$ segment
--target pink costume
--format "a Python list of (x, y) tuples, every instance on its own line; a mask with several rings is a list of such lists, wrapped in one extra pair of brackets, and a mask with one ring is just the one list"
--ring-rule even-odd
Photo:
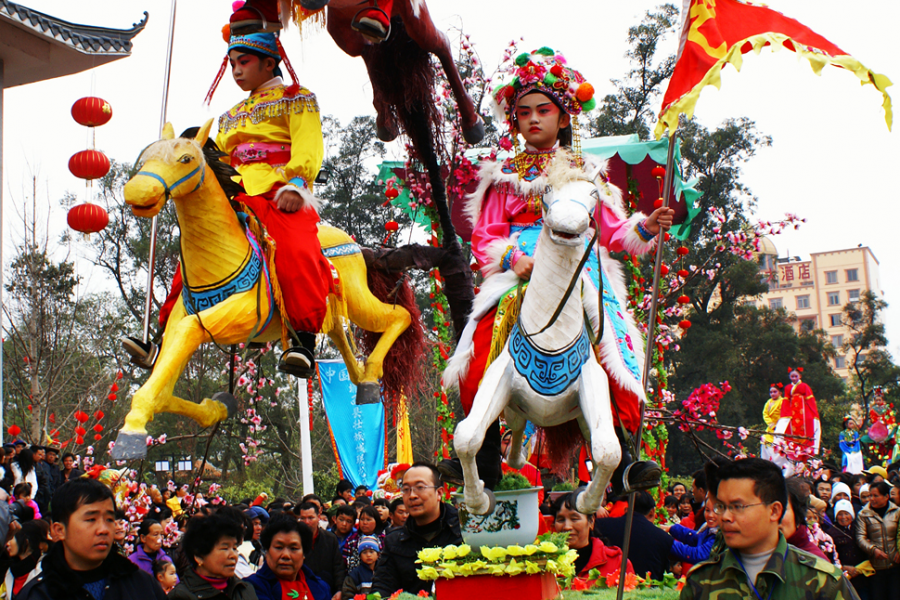
[[(793, 444), (796, 449), (787, 452), (787, 456), (793, 460), (804, 461), (808, 458), (818, 453), (821, 433), (819, 415), (815, 398), (811, 389), (808, 385), (799, 381), (796, 385), (792, 384), (785, 386), (785, 400), (782, 404), (781, 411), (781, 417), (776, 428), (776, 432), (783, 435), (786, 444)], [(792, 435), (811, 439), (803, 439), (791, 438)]]
[[(471, 242), (472, 249), (486, 278), (477, 297), (470, 320), (444, 378), (445, 385), (454, 386), (458, 380), (463, 408), (468, 411), (486, 367), (495, 327), (502, 317), (497, 308), (510, 293), (514, 294), (519, 280), (512, 269), (523, 255), (533, 256), (542, 223), (542, 194), (547, 185), (544, 170), (556, 153), (556, 149), (536, 150), (529, 148), (519, 156), (519, 167), (513, 157), (502, 161), (484, 161), (479, 170), (480, 185), (467, 200), (465, 211), (474, 226)], [(644, 398), (641, 380), (644, 356), (642, 337), (626, 309), (627, 292), (620, 265), (608, 255), (609, 251), (643, 254), (654, 246), (653, 239), (638, 227), (646, 217), (638, 212), (629, 218), (625, 213), (619, 190), (607, 183), (604, 162), (585, 156), (585, 175), (595, 182), (600, 201), (593, 217), (600, 223), (600, 260), (603, 272), (604, 334), (597, 350), (602, 365), (610, 378), (610, 386), (615, 405), (614, 420), (633, 432), (637, 429), (639, 415), (638, 400)], [(596, 252), (592, 252), (583, 274), (585, 281), (585, 311), (596, 329), (599, 324), (599, 271)]]

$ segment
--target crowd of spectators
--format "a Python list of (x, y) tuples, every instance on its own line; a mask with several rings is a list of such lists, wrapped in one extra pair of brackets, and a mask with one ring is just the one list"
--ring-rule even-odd
[[(391, 500), (373, 497), (369, 490), (342, 480), (329, 502), (311, 493), (296, 501), (262, 496), (229, 506), (190, 499), (185, 491), (150, 491), (152, 502), (139, 520), (125, 518), (108, 487), (77, 472), (67, 454), (57, 466), (57, 450), (21, 445), (4, 448), (0, 467), (0, 533), (8, 540), (0, 561), (0, 594), (3, 600), (63, 599), (104, 600), (174, 597), (179, 600), (278, 600), (303, 597), (309, 600), (341, 600), (376, 592), (386, 597), (400, 589), (413, 593), (432, 591), (432, 583), (417, 578), (417, 554), (424, 548), (462, 543), (458, 512), (444, 497), (440, 473), (429, 463), (415, 463), (398, 480), (400, 494)], [(707, 597), (722, 587), (765, 597), (775, 584), (818, 590), (833, 598), (900, 598), (900, 514), (898, 469), (875, 467), (859, 476), (824, 467), (813, 480), (797, 476), (786, 478), (775, 464), (759, 459), (712, 462), (693, 474), (688, 485), (679, 481), (664, 489), (636, 492), (627, 572), (657, 580), (688, 575), (682, 598)], [(613, 498), (593, 516), (576, 510), (579, 490), (547, 495), (541, 506), (544, 529), (568, 533), (578, 578), (616, 574), (621, 568), (629, 498)]]

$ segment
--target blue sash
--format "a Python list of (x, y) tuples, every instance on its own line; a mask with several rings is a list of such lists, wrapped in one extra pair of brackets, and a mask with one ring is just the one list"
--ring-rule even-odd
[[(634, 343), (628, 330), (625, 316), (626, 312), (622, 307), (611, 286), (605, 273), (601, 270), (596, 252), (592, 252), (584, 268), (587, 279), (594, 288), (585, 290), (584, 294), (591, 293), (597, 295), (599, 288), (599, 278), (602, 273), (603, 281), (603, 308), (607, 322), (611, 325), (616, 337), (616, 347), (623, 364), (639, 383), (641, 379), (641, 368), (634, 352)], [(518, 233), (516, 247), (528, 256), (533, 257), (542, 228), (542, 220), (538, 220), (533, 225), (525, 226), (511, 225), (510, 234)]]

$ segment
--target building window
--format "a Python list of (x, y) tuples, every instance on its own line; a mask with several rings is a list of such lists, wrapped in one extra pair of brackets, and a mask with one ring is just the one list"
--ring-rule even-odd
[(185, 458), (177, 462), (177, 471), (192, 471), (193, 467), (190, 457)]
[(841, 316), (840, 314), (832, 314), (831, 316), (830, 314), (830, 319), (831, 327), (838, 327), (842, 325)]
[(843, 338), (843, 335), (834, 335), (832, 336), (831, 337), (831, 344), (836, 348), (841, 348), (844, 342)]
[(860, 290), (856, 289), (857, 290), (848, 290), (848, 298), (850, 302), (855, 302), (859, 301), (860, 297)]
[(164, 471), (166, 472), (170, 470), (170, 463), (167, 459), (162, 461), (155, 461), (155, 471), (160, 472)]
[(805, 319), (801, 319), (799, 320), (801, 332), (805, 332), (809, 333), (815, 330), (816, 322), (814, 318), (807, 318)]
[(825, 271), (826, 281), (827, 284), (833, 284), (838, 283), (837, 271)]
[(783, 309), (783, 298), (773, 298), (769, 300), (769, 308), (772, 310)]
[(858, 269), (846, 269), (846, 278), (847, 282), (854, 282), (859, 281), (858, 274)]
[(802, 296), (797, 296), (797, 308), (798, 310), (802, 309), (806, 309), (810, 308), (810, 302), (809, 300), (810, 298), (807, 294)]
[(838, 369), (844, 369), (846, 368), (846, 364), (845, 359), (843, 356), (836, 356), (834, 360), (835, 368)]
[(829, 292), (827, 296), (827, 301), (829, 306), (835, 306), (840, 304), (840, 296), (839, 292)]

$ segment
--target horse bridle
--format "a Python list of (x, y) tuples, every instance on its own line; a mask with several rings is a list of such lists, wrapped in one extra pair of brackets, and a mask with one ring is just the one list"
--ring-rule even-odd
[(197, 184), (188, 194), (195, 192), (200, 189), (205, 180), (205, 163), (200, 160), (198, 166), (192, 171), (180, 179), (170, 186), (163, 177), (156, 173), (142, 170), (135, 173), (134, 177), (139, 176), (149, 177), (156, 180), (161, 183), (164, 189), (165, 199), (168, 201), (172, 196), (174, 190), (191, 179), (199, 172), (202, 174)]
[[(582, 276), (582, 272), (598, 239), (600, 231), (600, 225), (588, 209), (589, 219), (594, 225), (594, 233), (575, 271), (564, 295), (547, 324), (537, 332), (527, 333), (520, 322), (521, 310), (518, 311), (517, 321), (521, 335), (533, 344), (532, 338), (546, 331), (556, 322), (569, 299), (576, 285)], [(603, 288), (603, 275), (602, 268), (598, 274), (598, 286), (599, 290), (598, 303), (599, 313), (598, 317), (599, 323), (598, 333), (595, 337), (592, 325), (585, 319), (585, 324), (588, 329), (589, 337), (592, 344), (598, 343), (602, 336), (604, 327), (604, 316), (602, 300)], [(522, 289), (522, 280), (520, 279), (517, 288), (518, 303), (520, 308), (524, 293)], [(541, 203), (545, 208), (549, 208), (542, 196)], [(587, 209), (582, 203), (572, 200), (576, 203)], [(594, 190), (592, 194), (598, 193)], [(600, 261), (598, 255), (598, 266)]]

